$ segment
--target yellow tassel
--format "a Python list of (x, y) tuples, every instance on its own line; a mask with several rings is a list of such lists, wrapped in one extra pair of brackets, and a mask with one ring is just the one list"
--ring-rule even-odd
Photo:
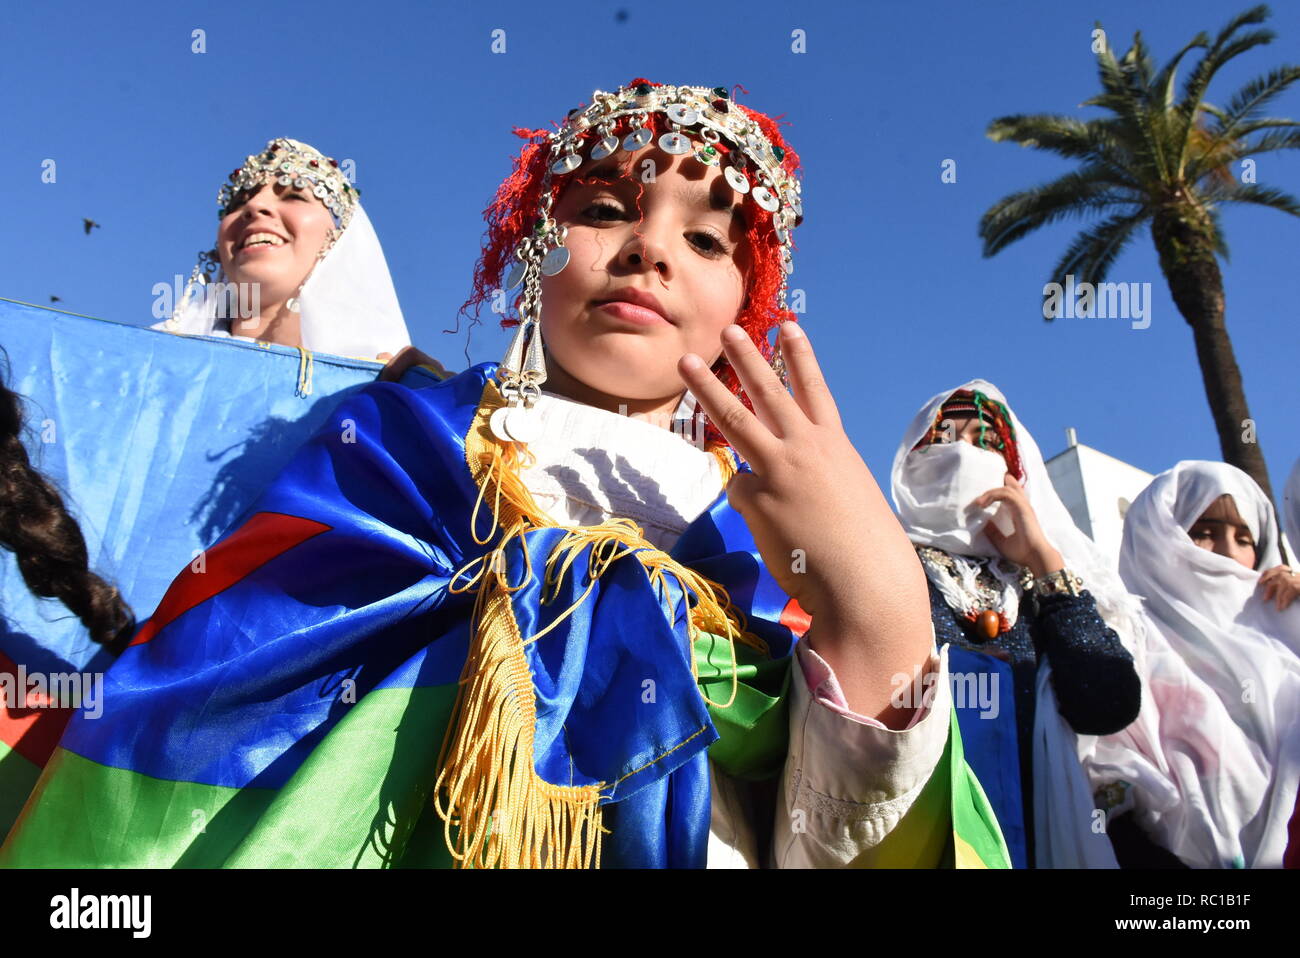
[[(589, 597), (596, 581), (612, 563), (634, 552), (662, 597), (667, 575), (674, 578), (687, 601), (694, 598), (687, 624), (692, 646), (702, 631), (725, 636), (732, 651), (732, 696), (720, 708), (733, 703), (737, 688), (734, 641), (739, 640), (767, 652), (764, 642), (749, 632), (722, 587), (647, 543), (641, 528), (628, 518), (614, 518), (595, 526), (570, 528), (547, 557), (541, 602), (554, 601), (565, 576), (582, 551), (589, 550), (587, 574), (591, 580), (583, 594), (548, 627), (526, 638), (520, 632), (509, 596), (531, 582), (533, 573), (526, 540), (530, 533), (559, 526), (539, 507), (519, 475), (520, 467), (534, 461), (524, 446), (497, 442), (488, 428), (491, 413), (505, 404), (494, 382), (488, 380), (466, 440), (466, 461), (480, 490), (470, 520), (475, 543), (486, 546), (499, 528), (504, 532), (495, 549), (460, 568), (452, 578), (451, 592), (477, 592), (471, 622), (472, 638), (452, 714), (440, 752), (434, 802), (449, 850), (459, 867), (599, 867), (602, 821), (600, 800), (607, 783), (561, 787), (542, 780), (535, 770), (533, 750), (536, 726), (535, 694), (525, 649), (563, 621)], [(526, 565), (521, 582), (511, 586), (506, 577), (506, 549), (518, 538)], [(735, 473), (735, 463), (720, 447), (715, 449), (725, 482)], [(491, 527), (480, 537), (480, 510), (491, 501)]]
[(314, 369), (311, 352), (299, 345), (300, 361), (296, 394), (301, 397), (307, 397), (313, 393), (312, 377)]

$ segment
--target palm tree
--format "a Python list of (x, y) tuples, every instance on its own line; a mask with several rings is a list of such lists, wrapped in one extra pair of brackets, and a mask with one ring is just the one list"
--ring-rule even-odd
[[(1217, 256), (1229, 257), (1217, 209), (1223, 203), (1250, 203), (1300, 216), (1300, 201), (1280, 190), (1256, 184), (1246, 157), (1300, 146), (1300, 122), (1260, 116), (1266, 106), (1300, 77), (1300, 66), (1281, 66), (1246, 84), (1221, 108), (1204, 100), (1211, 80), (1228, 61), (1275, 38), (1269, 29), (1241, 30), (1267, 20), (1269, 8), (1261, 4), (1234, 17), (1212, 42), (1201, 32), (1157, 73), (1138, 32), (1130, 49), (1118, 62), (1103, 38), (1097, 55), (1103, 92), (1081, 105), (1103, 107), (1110, 114), (1089, 121), (1056, 114), (1014, 115), (993, 120), (986, 134), (995, 141), (1007, 140), (1081, 161), (1078, 168), (1057, 179), (1004, 197), (984, 214), (979, 229), (986, 258), (1038, 228), (1071, 215), (1103, 218), (1077, 235), (1054, 269), (1053, 281), (1064, 284), (1068, 273), (1079, 282), (1100, 283), (1124, 247), (1148, 220), (1162, 270), (1178, 310), (1191, 327), (1206, 393), (1220, 440), (1223, 459), (1249, 473), (1272, 499), (1266, 465), (1258, 442), (1244, 421), (1250, 419), (1240, 372), (1225, 324), (1225, 297)], [(1181, 99), (1175, 101), (1175, 76), (1182, 57), (1197, 48), (1205, 51), (1183, 84)], [(1243, 170), (1241, 181), (1234, 174), (1234, 166)]]

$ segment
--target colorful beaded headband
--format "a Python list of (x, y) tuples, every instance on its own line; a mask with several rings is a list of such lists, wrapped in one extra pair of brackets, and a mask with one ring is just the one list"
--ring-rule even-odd
[(278, 138), (269, 142), (262, 153), (248, 156), (243, 166), (229, 173), (229, 182), (221, 186), (218, 196), (219, 217), (224, 217), (237, 197), (246, 191), (255, 190), (273, 179), (280, 185), (311, 191), (338, 220), (340, 229), (346, 229), (360, 192), (350, 185), (334, 159), (325, 156), (309, 145), (288, 138)]
[(1010, 472), (1019, 480), (1024, 481), (1025, 476), (1019, 455), (1014, 424), (1009, 409), (1002, 403), (977, 390), (956, 392), (941, 405), (929, 432), (914, 448), (920, 447), (944, 434), (943, 424), (947, 416), (957, 413), (973, 413), (979, 418), (980, 430), (975, 445), (984, 449), (1002, 454)]
[[(508, 291), (523, 286), (519, 326), (497, 371), (498, 385), (508, 405), (497, 410), (492, 419), (492, 431), (503, 441), (528, 442), (537, 432), (531, 411), (546, 378), (541, 330), (541, 277), (558, 275), (568, 264), (570, 255), (564, 244), (568, 231), (550, 215), (554, 203), (553, 180), (578, 170), (586, 157), (594, 161), (623, 152), (633, 154), (654, 144), (669, 155), (690, 155), (705, 167), (720, 167), (727, 185), (772, 216), (772, 237), (779, 248), (780, 280), (776, 295), (779, 314), (788, 314), (787, 278), (793, 271), (793, 230), (803, 219), (801, 184), (789, 167), (786, 149), (772, 143), (756, 119), (732, 101), (726, 87), (669, 86), (635, 81), (613, 92), (593, 91), (591, 105), (570, 111), (565, 122), (546, 136), (549, 149), (533, 230), (514, 247), (514, 263), (504, 272), (503, 287)], [(668, 128), (657, 137), (650, 125), (653, 114), (663, 114)], [(777, 346), (771, 363), (784, 382), (786, 372)]]

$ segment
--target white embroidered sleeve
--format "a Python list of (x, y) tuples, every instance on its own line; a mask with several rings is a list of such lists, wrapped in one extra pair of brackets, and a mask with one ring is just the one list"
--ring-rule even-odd
[(791, 682), (789, 749), (777, 801), (772, 853), (775, 867), (933, 867), (939, 864), (951, 834), (948, 786), (942, 775), (936, 775), (949, 736), (951, 705), (946, 648), (932, 653), (926, 678), (933, 693), (928, 705), (922, 703), (906, 730), (893, 731), (876, 720), (849, 711), (830, 666), (801, 639), (796, 648), (797, 671)]

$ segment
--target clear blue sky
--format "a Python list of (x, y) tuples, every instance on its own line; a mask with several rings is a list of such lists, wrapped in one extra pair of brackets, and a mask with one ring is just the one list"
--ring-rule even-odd
[[(444, 3), (44, 2), (0, 1), (0, 296), (59, 307), (126, 323), (149, 324), (153, 285), (188, 272), (215, 232), (215, 193), (229, 171), (275, 135), (303, 139), (338, 158), (352, 158), (415, 342), (456, 369), (464, 366), (465, 333), (445, 334), (466, 294), (482, 230), (481, 213), (519, 145), (511, 126), (547, 127), (574, 105), (641, 74), (659, 82), (746, 86), (750, 105), (789, 120), (788, 137), (804, 158), (806, 223), (800, 228), (794, 284), (808, 292), (805, 322), (858, 447), (884, 487), (896, 444), (916, 408), (937, 390), (979, 375), (1000, 385), (1049, 457), (1064, 447), (1064, 427), (1077, 427), (1081, 441), (1155, 473), (1184, 458), (1219, 458), (1189, 330), (1171, 303), (1147, 233), (1115, 265), (1112, 280), (1153, 284), (1152, 323), (1140, 332), (1119, 319), (1042, 321), (1042, 283), (1076, 227), (1060, 223), (985, 261), (975, 232), (981, 212), (1005, 193), (1057, 175), (1067, 162), (984, 137), (990, 119), (1015, 112), (1072, 112), (1098, 89), (1089, 33), (1099, 19), (1120, 51), (1139, 28), (1161, 62), (1201, 29), (1213, 32), (1250, 2), (774, 3)], [(1229, 325), (1276, 490), (1300, 451), (1295, 387), (1300, 350), (1296, 265), (1300, 219), (1248, 207), (1223, 215), (1233, 260), (1225, 269)], [(1282, 0), (1269, 23), (1280, 39), (1230, 64), (1210, 92), (1221, 103), (1242, 83), (1283, 62), (1300, 60), (1300, 5)], [(1268, 154), (1259, 159), (1258, 180), (1300, 193), (1300, 155)], [(469, 350), (471, 362), (500, 358), (506, 339), (486, 311)], [(1300, 91), (1292, 90), (1270, 112), (1300, 118)], [(491, 31), (506, 30), (506, 54), (491, 53)], [(941, 183), (941, 163), (957, 160), (957, 183)], [(56, 159), (57, 183), (41, 183), (41, 163)], [(190, 52), (194, 29), (206, 30), (206, 54)], [(806, 31), (807, 53), (790, 52), (794, 29)], [(86, 237), (82, 216), (103, 224)]]

